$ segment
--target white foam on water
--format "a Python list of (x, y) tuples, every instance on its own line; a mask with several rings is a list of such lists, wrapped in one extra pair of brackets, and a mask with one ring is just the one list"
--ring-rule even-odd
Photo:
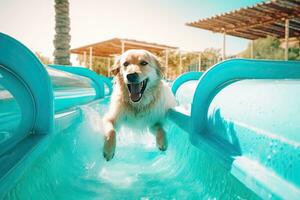
[(144, 146), (145, 148), (146, 149), (151, 149), (156, 148), (156, 145), (155, 136), (148, 131), (150, 130), (133, 130), (129, 128), (125, 127), (122, 127), (117, 134), (117, 145), (121, 147), (128, 146), (135, 146), (133, 145)]
[(99, 112), (91, 107), (87, 106), (82, 106), (82, 110), (84, 115), (84, 117), (86, 120), (87, 125), (93, 132), (97, 133), (101, 133), (103, 134), (104, 127), (103, 126), (103, 122), (101, 117), (102, 116), (98, 113)]
[[(117, 145), (121, 147), (126, 146), (140, 145), (145, 147), (145, 149), (151, 149), (156, 148), (156, 143), (155, 136), (147, 129), (144, 130), (140, 129), (134, 129), (127, 127), (123, 127), (122, 124), (119, 130), (117, 130)], [(82, 110), (84, 114), (84, 118), (86, 119), (86, 129), (98, 135), (104, 135), (104, 131), (103, 133), (104, 128), (102, 118), (98, 111), (88, 106), (84, 106), (83, 105)]]
[[(112, 166), (108, 165), (108, 166), (103, 167), (99, 173), (99, 178), (105, 181), (106, 182), (119, 187), (122, 188), (127, 188), (129, 187), (138, 180), (137, 175), (138, 174), (130, 173), (128, 172), (133, 172), (136, 170), (128, 169), (126, 171), (126, 166), (122, 165), (123, 166), (116, 165)], [(119, 170), (121, 166), (122, 170)]]

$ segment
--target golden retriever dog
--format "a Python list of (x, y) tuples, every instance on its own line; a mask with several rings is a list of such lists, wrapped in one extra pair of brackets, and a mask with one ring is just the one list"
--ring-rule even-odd
[(156, 142), (157, 146), (161, 151), (165, 151), (167, 148), (167, 139), (166, 134), (162, 127), (166, 113), (172, 107), (176, 106), (176, 100), (169, 87), (166, 83), (162, 81), (162, 75), (163, 71), (156, 57), (151, 53), (145, 50), (129, 50), (124, 53), (116, 60), (112, 69), (112, 73), (115, 75), (114, 80), (115, 81), (108, 113), (104, 116), (103, 120), (105, 136), (103, 151), (104, 158), (108, 161), (112, 159), (115, 153), (116, 141), (116, 130), (123, 125), (139, 129), (143, 129), (148, 128), (156, 137)]

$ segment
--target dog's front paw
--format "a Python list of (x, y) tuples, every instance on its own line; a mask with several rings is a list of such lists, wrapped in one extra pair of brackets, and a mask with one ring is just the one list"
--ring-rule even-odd
[(166, 151), (168, 146), (167, 138), (165, 133), (163, 129), (159, 129), (157, 132), (156, 137), (156, 144), (159, 150), (164, 151)]
[(116, 136), (115, 131), (111, 131), (105, 138), (103, 150), (103, 157), (107, 160), (105, 161), (109, 161), (114, 157), (116, 144)]

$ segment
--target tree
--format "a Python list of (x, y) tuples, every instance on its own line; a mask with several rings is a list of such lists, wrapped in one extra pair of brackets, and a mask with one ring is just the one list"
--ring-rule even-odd
[[(198, 70), (199, 60), (199, 53), (201, 53), (201, 69), (204, 71), (211, 67), (213, 65), (217, 62), (221, 55), (220, 53), (220, 49), (210, 48), (208, 48), (201, 52), (181, 52), (182, 64), (182, 69), (180, 69), (180, 55), (177, 50), (169, 50), (168, 53), (168, 78), (173, 79), (177, 77), (179, 75), (184, 72), (191, 71), (196, 71)], [(165, 52), (163, 52), (157, 56), (160, 58), (160, 59), (162, 66), (166, 66), (165, 59)]]
[(218, 62), (221, 57), (221, 49), (210, 48), (206, 48), (202, 53), (202, 59), (201, 64), (202, 70), (204, 70), (205, 71)]
[[(180, 55), (178, 50), (168, 50), (168, 69), (165, 68), (166, 64), (166, 52), (162, 52), (158, 54), (154, 54), (158, 57), (160, 63), (164, 69), (164, 75), (170, 79), (174, 79), (182, 73), (189, 71), (197, 71), (199, 63), (199, 53), (191, 52), (181, 52), (182, 64), (180, 70)], [(201, 68), (204, 72), (206, 70), (216, 63), (217, 63), (221, 55), (220, 53), (220, 49), (209, 48), (204, 50), (201, 54)], [(92, 69), (97, 73), (107, 76), (109, 74), (108, 69), (113, 63), (113, 57), (109, 62), (107, 58), (94, 56), (92, 61), (93, 65)], [(80, 64), (84, 64), (84, 55), (78, 55), (77, 59)]]
[(69, 4), (68, 0), (55, 0), (55, 30), (56, 32), (53, 43), (54, 43), (55, 50), (53, 54), (54, 56), (54, 64), (65, 65), (71, 65), (70, 60), (70, 43), (71, 37), (69, 33), (70, 31), (70, 27), (69, 8)]
[[(253, 55), (255, 59), (265, 59), (280, 60), (284, 59), (284, 50), (281, 46), (281, 42), (278, 38), (270, 36), (267, 37), (258, 39), (253, 42), (253, 51), (254, 55)], [(299, 46), (295, 45), (297, 46), (291, 47), (289, 49), (289, 55), (288, 53), (289, 60), (300, 60), (300, 55)], [(246, 58), (250, 58), (251, 56), (251, 48), (249, 43), (247, 49), (239, 54), (237, 54), (241, 57)]]
[[(92, 69), (97, 73), (106, 76), (110, 75), (109, 74), (109, 66), (110, 66), (114, 63), (114, 59), (112, 58), (108, 58), (111, 60), (107, 60), (109, 59), (105, 57), (93, 56), (92, 59)], [(77, 57), (77, 61), (79, 61), (80, 65), (84, 65), (84, 56), (82, 55), (78, 55)]]

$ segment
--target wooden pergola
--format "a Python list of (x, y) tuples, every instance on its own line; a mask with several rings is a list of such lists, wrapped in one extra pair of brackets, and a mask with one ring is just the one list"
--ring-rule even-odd
[(115, 38), (108, 40), (88, 45), (83, 46), (78, 48), (71, 49), (70, 52), (76, 54), (83, 55), (84, 57), (84, 63), (86, 67), (87, 65), (87, 54), (89, 54), (89, 67), (92, 68), (92, 60), (93, 56), (106, 57), (107, 57), (110, 66), (110, 62), (111, 58), (121, 54), (130, 49), (144, 49), (149, 51), (155, 54), (158, 54), (164, 51), (166, 52), (166, 67), (168, 70), (168, 50), (173, 49), (177, 49), (177, 47), (175, 47), (159, 44), (146, 42), (144, 41), (139, 41), (130, 39), (126, 39)]
[(269, 35), (279, 38), (285, 38), (285, 60), (288, 60), (288, 45), (289, 37), (300, 37), (300, 0), (272, 0), (254, 5), (254, 6), (243, 8), (226, 13), (188, 23), (186, 25), (198, 28), (204, 29), (223, 34), (223, 51), (222, 56), (225, 60), (226, 35), (229, 35), (244, 38), (251, 40), (251, 56), (253, 59), (253, 40), (266, 37)]

